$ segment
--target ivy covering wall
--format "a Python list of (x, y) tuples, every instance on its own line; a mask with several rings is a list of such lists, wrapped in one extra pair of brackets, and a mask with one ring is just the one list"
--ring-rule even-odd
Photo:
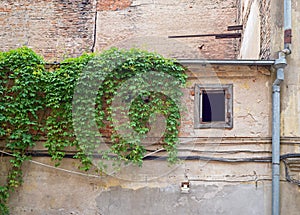
[[(46, 70), (44, 60), (30, 49), (24, 47), (18, 49), (0, 53), (0, 137), (2, 141), (2, 154), (6, 153), (10, 155), (10, 167), (7, 177), (6, 183), (0, 186), (0, 214), (9, 214), (7, 204), (9, 193), (22, 184), (22, 165), (24, 161), (31, 159), (27, 151), (34, 148), (40, 138), (46, 138), (45, 146), (53, 160), (57, 160), (56, 165), (63, 161), (66, 151), (71, 148), (76, 149), (74, 158), (81, 161), (80, 169), (89, 170), (93, 163), (95, 155), (102, 160), (112, 160), (116, 162), (131, 162), (141, 166), (147, 149), (142, 143), (151, 129), (151, 124), (155, 123), (155, 115), (161, 115), (165, 120), (165, 128), (160, 138), (160, 142), (169, 154), (169, 162), (176, 162), (177, 158), (178, 128), (180, 124), (180, 99), (182, 95), (180, 88), (185, 85), (186, 77), (184, 68), (172, 60), (164, 58), (157, 54), (134, 49), (127, 51), (113, 48), (100, 54), (84, 54), (77, 58), (67, 59), (59, 64), (53, 71)], [(99, 143), (105, 143), (106, 149), (99, 148)], [(100, 168), (105, 168), (105, 163), (99, 162)]]

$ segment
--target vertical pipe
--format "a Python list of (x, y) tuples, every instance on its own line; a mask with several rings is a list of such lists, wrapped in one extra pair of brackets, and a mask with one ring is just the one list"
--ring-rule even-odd
[[(278, 83), (274, 83), (273, 86), (272, 117), (272, 215), (279, 215), (280, 213), (280, 203), (279, 199), (280, 193), (280, 83), (278, 80)], [(282, 68), (278, 70), (283, 70)]]
[(286, 49), (291, 50), (292, 36), (292, 20), (291, 11), (292, 9), (291, 4), (291, 0), (284, 0), (284, 49)]
[(284, 78), (284, 69), (287, 64), (286, 59), (286, 55), (291, 54), (292, 32), (291, 6), (291, 0), (284, 0), (284, 48), (279, 54), (279, 58), (275, 62), (275, 67), (277, 70), (276, 79), (273, 84), (272, 105), (272, 215), (280, 215), (280, 136), (281, 132), (280, 131), (280, 85)]
[(285, 0), (284, 3), (284, 27), (285, 29), (283, 30), (290, 29), (291, 29), (292, 24), (291, 21), (291, 0)]
[(275, 62), (275, 66), (277, 70), (276, 79), (273, 84), (272, 91), (273, 89), (272, 96), (272, 215), (280, 215), (280, 133), (281, 135), (280, 126), (280, 87), (281, 83), (284, 79), (284, 69), (287, 65), (285, 56), (285, 52), (279, 52), (279, 58)]

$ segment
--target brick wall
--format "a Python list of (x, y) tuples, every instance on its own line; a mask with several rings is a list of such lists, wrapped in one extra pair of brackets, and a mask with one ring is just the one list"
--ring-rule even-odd
[(105, 49), (111, 46), (130, 47), (138, 47), (158, 52), (168, 57), (181, 58), (198, 58), (215, 59), (222, 58), (226, 59), (235, 58), (238, 50), (238, 39), (231, 39), (217, 40), (213, 37), (201, 37), (174, 39), (168, 39), (168, 36), (177, 35), (223, 33), (227, 32), (227, 26), (236, 24), (236, 0), (228, 0), (224, 1), (216, 0), (197, 1), (187, 0), (173, 1), (175, 0), (159, 0), (155, 1), (147, 0), (134, 0), (130, 5), (122, 10), (106, 11), (102, 10), (98, 11), (97, 29), (97, 41), (96, 46), (97, 50)]
[(86, 51), (90, 51), (93, 45), (94, 17), (95, 6), (92, 0), (33, 0), (2, 0), (0, 3), (0, 35), (1, 51), (5, 51), (25, 45), (30, 47), (50, 61), (59, 60), (66, 57), (72, 57), (80, 55)]
[[(227, 26), (236, 24), (236, 0), (207, 0), (203, 1), (183, 0), (159, 0), (155, 1), (149, 0), (44, 0), (1, 0), (0, 5), (0, 35), (1, 51), (5, 51), (25, 45), (30, 47), (50, 61), (59, 61), (67, 57), (74, 57), (93, 50), (100, 51), (111, 46), (117, 46), (121, 43), (123, 47), (136, 46), (153, 51), (157, 51), (168, 57), (189, 58), (235, 58), (238, 50), (238, 39), (217, 40), (213, 37), (178, 39), (167, 39), (171, 35), (201, 34), (226, 32)], [(96, 34), (94, 35), (96, 17), (97, 17)]]

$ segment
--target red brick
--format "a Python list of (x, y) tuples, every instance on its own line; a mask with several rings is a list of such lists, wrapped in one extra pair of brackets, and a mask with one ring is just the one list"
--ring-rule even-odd
[(112, 11), (121, 10), (127, 8), (131, 5), (132, 1), (128, 0), (98, 0), (97, 6), (97, 10), (100, 11)]

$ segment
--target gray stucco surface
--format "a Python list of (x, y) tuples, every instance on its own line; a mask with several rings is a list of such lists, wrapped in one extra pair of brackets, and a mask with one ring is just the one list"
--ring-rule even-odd
[(126, 189), (119, 187), (114, 187), (102, 192), (96, 199), (97, 203), (97, 207), (101, 215), (143, 215), (141, 214), (150, 215), (176, 215), (193, 215), (197, 214), (212, 215), (216, 214), (233, 215), (264, 215), (264, 195), (263, 188), (255, 188), (255, 186), (251, 185), (225, 186), (221, 188), (216, 186), (205, 186), (192, 186), (189, 194), (182, 194), (179, 187), (171, 186), (163, 188), (143, 188), (136, 190)]

